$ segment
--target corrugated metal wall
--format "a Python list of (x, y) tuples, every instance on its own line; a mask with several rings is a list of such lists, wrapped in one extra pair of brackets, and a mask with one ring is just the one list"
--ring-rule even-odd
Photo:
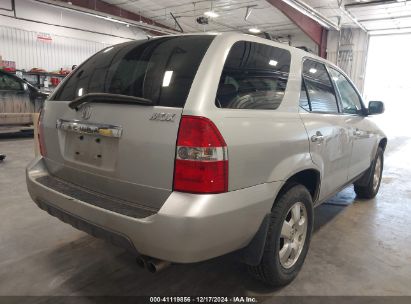
[(369, 38), (367, 34), (360, 29), (344, 28), (340, 33), (336, 31), (331, 31), (328, 33), (327, 52), (327, 59), (333, 62), (347, 73), (347, 74), (362, 93), (364, 89), (364, 80)]
[(61, 67), (66, 68), (70, 68), (74, 64), (78, 65), (93, 54), (105, 47), (110, 45), (109, 44), (83, 40), (55, 35), (50, 35), (51, 41), (38, 40), (38, 33), (9, 27), (0, 26), (0, 55), (6, 60), (15, 61), (17, 69), (24, 69), (28, 71), (32, 68), (41, 68), (50, 71), (60, 70)]

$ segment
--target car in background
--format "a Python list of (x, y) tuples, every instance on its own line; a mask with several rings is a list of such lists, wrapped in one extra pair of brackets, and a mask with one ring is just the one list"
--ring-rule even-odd
[(6, 132), (22, 130), (33, 125), (33, 113), (39, 113), (44, 102), (48, 95), (40, 91), (36, 88), (26, 81), (12, 74), (0, 70), (0, 132), (8, 131)]

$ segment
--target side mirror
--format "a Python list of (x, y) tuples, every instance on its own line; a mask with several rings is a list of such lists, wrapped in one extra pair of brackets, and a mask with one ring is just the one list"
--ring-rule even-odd
[(381, 101), (370, 101), (369, 103), (368, 110), (368, 114), (371, 115), (380, 114), (384, 113), (385, 109), (384, 103)]

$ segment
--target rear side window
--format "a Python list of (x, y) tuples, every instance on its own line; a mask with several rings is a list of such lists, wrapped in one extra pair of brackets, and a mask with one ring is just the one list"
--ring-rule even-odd
[(171, 107), (183, 107), (185, 103), (198, 68), (214, 36), (199, 35), (193, 36), (167, 37), (148, 40), (131, 42), (110, 47), (96, 54), (79, 67), (56, 93), (54, 99), (59, 100), (69, 101), (88, 93), (109, 93), (140, 97), (152, 100), (155, 105)]
[(338, 113), (337, 100), (335, 94), (334, 89), (327, 71), (324, 64), (314, 61), (306, 59), (303, 64), (303, 77), (311, 108), (311, 111), (315, 112), (332, 113)]
[(226, 60), (220, 80), (216, 98), (216, 106), (221, 108), (244, 109), (277, 109), (281, 103), (284, 95), (288, 79), (291, 57), (290, 52), (283, 49), (258, 43), (242, 41), (234, 44), (231, 49)]

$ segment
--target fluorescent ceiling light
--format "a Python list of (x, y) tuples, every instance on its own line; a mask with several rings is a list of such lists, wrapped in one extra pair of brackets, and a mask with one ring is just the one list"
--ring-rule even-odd
[(261, 30), (257, 28), (253, 27), (255, 28), (250, 28), (248, 31), (255, 34), (260, 33), (261, 33)]
[(96, 14), (96, 15), (89, 14), (89, 15), (93, 15), (92, 16), (97, 18), (102, 19), (116, 23), (126, 25), (130, 25), (130, 23), (116, 19), (113, 18), (109, 16), (106, 17), (102, 16)]
[(164, 87), (168, 87), (171, 81), (172, 76), (173, 72), (174, 71), (165, 71), (164, 75), (163, 82), (162, 86)]
[(213, 18), (219, 17), (219, 14), (215, 13), (217, 12), (211, 11), (208, 11), (204, 12), (204, 15), (208, 17)]
[(274, 60), (270, 60), (269, 63), (269, 65), (273, 66), (277, 66), (278, 62), (279, 61)]

